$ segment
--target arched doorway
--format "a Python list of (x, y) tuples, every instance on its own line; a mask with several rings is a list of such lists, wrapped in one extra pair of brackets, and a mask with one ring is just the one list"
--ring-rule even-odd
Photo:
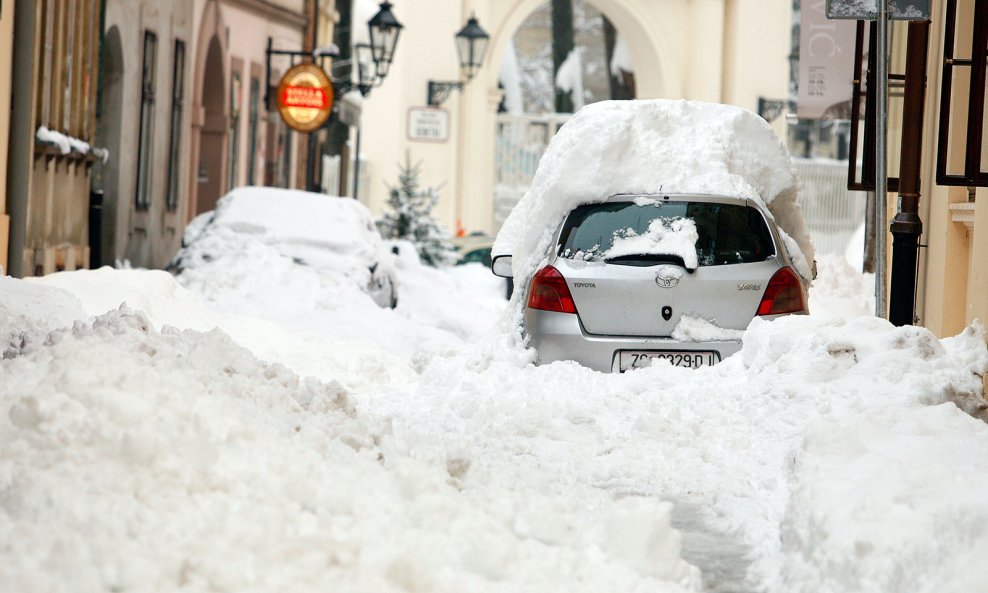
[(226, 95), (224, 63), (224, 54), (218, 35), (213, 35), (209, 43), (203, 71), (200, 101), (203, 113), (198, 160), (193, 170), (197, 172), (196, 177), (196, 215), (214, 209), (216, 202), (225, 190), (226, 143), (229, 127), (226, 111)]
[[(90, 205), (90, 267), (95, 268), (107, 263), (111, 263), (120, 255), (116, 229), (125, 227), (129, 203), (126, 198), (130, 194), (121, 189), (121, 151), (124, 61), (120, 31), (116, 25), (107, 30), (103, 44), (102, 89), (102, 100), (97, 121), (96, 144), (109, 150), (109, 158), (105, 163), (97, 162), (94, 168), (92, 201)], [(103, 203), (98, 204), (100, 197)]]
[[(491, 0), (483, 22), (490, 24), (491, 40), (484, 66), (476, 81), (464, 88), (453, 125), (456, 130), (458, 151), (454, 193), (454, 216), (467, 231), (477, 229), (496, 232), (495, 179), (497, 112), (500, 101), (498, 81), (501, 64), (506, 48), (524, 21), (547, 0)], [(689, 0), (587, 0), (607, 17), (626, 42), (632, 58), (637, 98), (674, 98), (683, 97), (704, 98), (704, 93), (688, 91), (693, 81), (688, 76), (687, 65), (693, 60), (707, 60), (722, 55), (720, 36), (704, 37), (702, 43), (689, 34), (693, 21), (702, 16)], [(703, 77), (719, 83), (719, 74), (715, 77)]]
[[(501, 22), (488, 57), (489, 72), (498, 78), (506, 100), (498, 107), (509, 112), (496, 114), (492, 159), (494, 163), (493, 194), (493, 229), (497, 230), (513, 207), (529, 188), (541, 157), (550, 140), (571, 114), (555, 113), (557, 105), (557, 83), (553, 57), (553, 19), (550, 0), (516, 0)], [(560, 80), (558, 85), (569, 92), (569, 111), (599, 100), (655, 96), (655, 90), (667, 86), (658, 56), (662, 53), (657, 42), (651, 41), (645, 23), (639, 20), (635, 26), (628, 26), (629, 16), (641, 2), (633, 0), (573, 0), (573, 48), (559, 72), (568, 80)], [(634, 80), (640, 69), (644, 94), (638, 93), (635, 85), (620, 87), (615, 80), (616, 76)], [(506, 101), (514, 95), (514, 106)], [(611, 72), (615, 66), (619, 74)]]

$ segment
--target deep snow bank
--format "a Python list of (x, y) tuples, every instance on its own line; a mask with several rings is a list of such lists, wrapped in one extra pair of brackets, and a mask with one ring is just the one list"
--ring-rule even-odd
[(437, 464), (412, 459), (384, 421), (355, 412), (353, 397), (339, 383), (302, 380), (282, 366), (262, 363), (219, 331), (156, 331), (144, 315), (125, 308), (51, 332), (38, 320), (63, 303), (62, 291), (4, 280), (0, 327), (20, 340), (0, 360), (0, 591), (259, 591), (594, 591), (678, 592), (695, 589), (697, 571), (679, 559), (677, 534), (669, 526), (669, 506), (650, 498), (599, 496), (590, 522), (579, 498), (558, 503), (551, 491), (488, 484), (481, 490), (463, 490), (475, 460), (450, 451)]
[[(960, 337), (941, 341), (923, 328), (897, 328), (880, 319), (864, 317), (845, 322), (831, 317), (792, 316), (769, 322), (757, 319), (745, 334), (742, 352), (716, 366), (695, 371), (662, 364), (622, 375), (600, 374), (569, 362), (527, 367), (508, 348), (433, 359), (412, 389), (389, 389), (359, 398), (358, 409), (393, 418), (394, 433), (422, 460), (440, 461), (451, 451), (472, 463), (463, 491), (481, 491), (493, 484), (556, 493), (560, 505), (606, 500), (606, 494), (651, 497), (672, 502), (674, 525), (703, 525), (694, 541), (716, 541), (750, 564), (732, 567), (729, 574), (705, 574), (711, 587), (781, 593), (800, 591), (912, 591), (912, 581), (897, 581), (900, 575), (931, 575), (915, 582), (941, 581), (943, 587), (928, 590), (965, 592), (973, 570), (956, 568), (978, 565), (988, 542), (984, 519), (988, 484), (981, 459), (988, 459), (988, 427), (954, 407), (977, 413), (983, 405), (980, 376), (988, 371), (988, 352), (981, 329), (973, 326)], [(549, 521), (537, 527), (550, 539), (567, 530)]]
[(814, 252), (798, 203), (798, 182), (787, 151), (768, 124), (758, 116), (739, 107), (683, 100), (602, 101), (583, 108), (558, 131), (541, 159), (531, 188), (514, 208), (498, 234), (495, 252), (513, 254), (515, 277), (529, 277), (548, 248), (552, 234), (564, 215), (578, 204), (602, 201), (618, 193), (658, 194), (663, 192), (712, 193), (764, 201), (787, 237), (786, 244), (802, 276), (809, 279)]

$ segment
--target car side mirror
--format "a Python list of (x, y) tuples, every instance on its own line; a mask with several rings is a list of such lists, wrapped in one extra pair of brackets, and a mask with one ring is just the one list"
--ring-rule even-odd
[(494, 258), (491, 265), (493, 274), (500, 277), (508, 278), (512, 278), (513, 274), (512, 267), (512, 255), (499, 255)]

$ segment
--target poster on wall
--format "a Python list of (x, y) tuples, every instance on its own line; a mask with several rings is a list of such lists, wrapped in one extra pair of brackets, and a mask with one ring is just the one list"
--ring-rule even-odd
[(855, 50), (856, 24), (852, 21), (828, 19), (823, 2), (803, 3), (800, 15), (799, 76), (797, 112), (800, 119), (845, 119), (849, 117), (852, 94), (853, 70)]

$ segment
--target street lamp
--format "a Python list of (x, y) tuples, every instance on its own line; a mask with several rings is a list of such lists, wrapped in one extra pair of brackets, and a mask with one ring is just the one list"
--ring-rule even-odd
[(357, 88), (362, 96), (367, 96), (372, 88), (380, 85), (383, 79), (377, 76), (377, 68), (373, 59), (373, 51), (372, 46), (365, 44), (356, 44), (354, 47), (354, 58), (357, 68)]
[(376, 75), (381, 79), (386, 77), (393, 59), (395, 50), (399, 35), (403, 26), (396, 18), (391, 10), (392, 4), (386, 0), (381, 3), (379, 12), (367, 22), (370, 33), (370, 44), (373, 61), (376, 67)]
[(460, 65), (461, 75), (466, 80), (456, 81), (428, 81), (428, 102), (430, 106), (438, 107), (449, 97), (453, 90), (462, 90), (465, 84), (473, 79), (483, 64), (485, 54), (489, 41), (489, 36), (480, 26), (475, 16), (471, 15), (466, 24), (455, 36), (457, 51)]

